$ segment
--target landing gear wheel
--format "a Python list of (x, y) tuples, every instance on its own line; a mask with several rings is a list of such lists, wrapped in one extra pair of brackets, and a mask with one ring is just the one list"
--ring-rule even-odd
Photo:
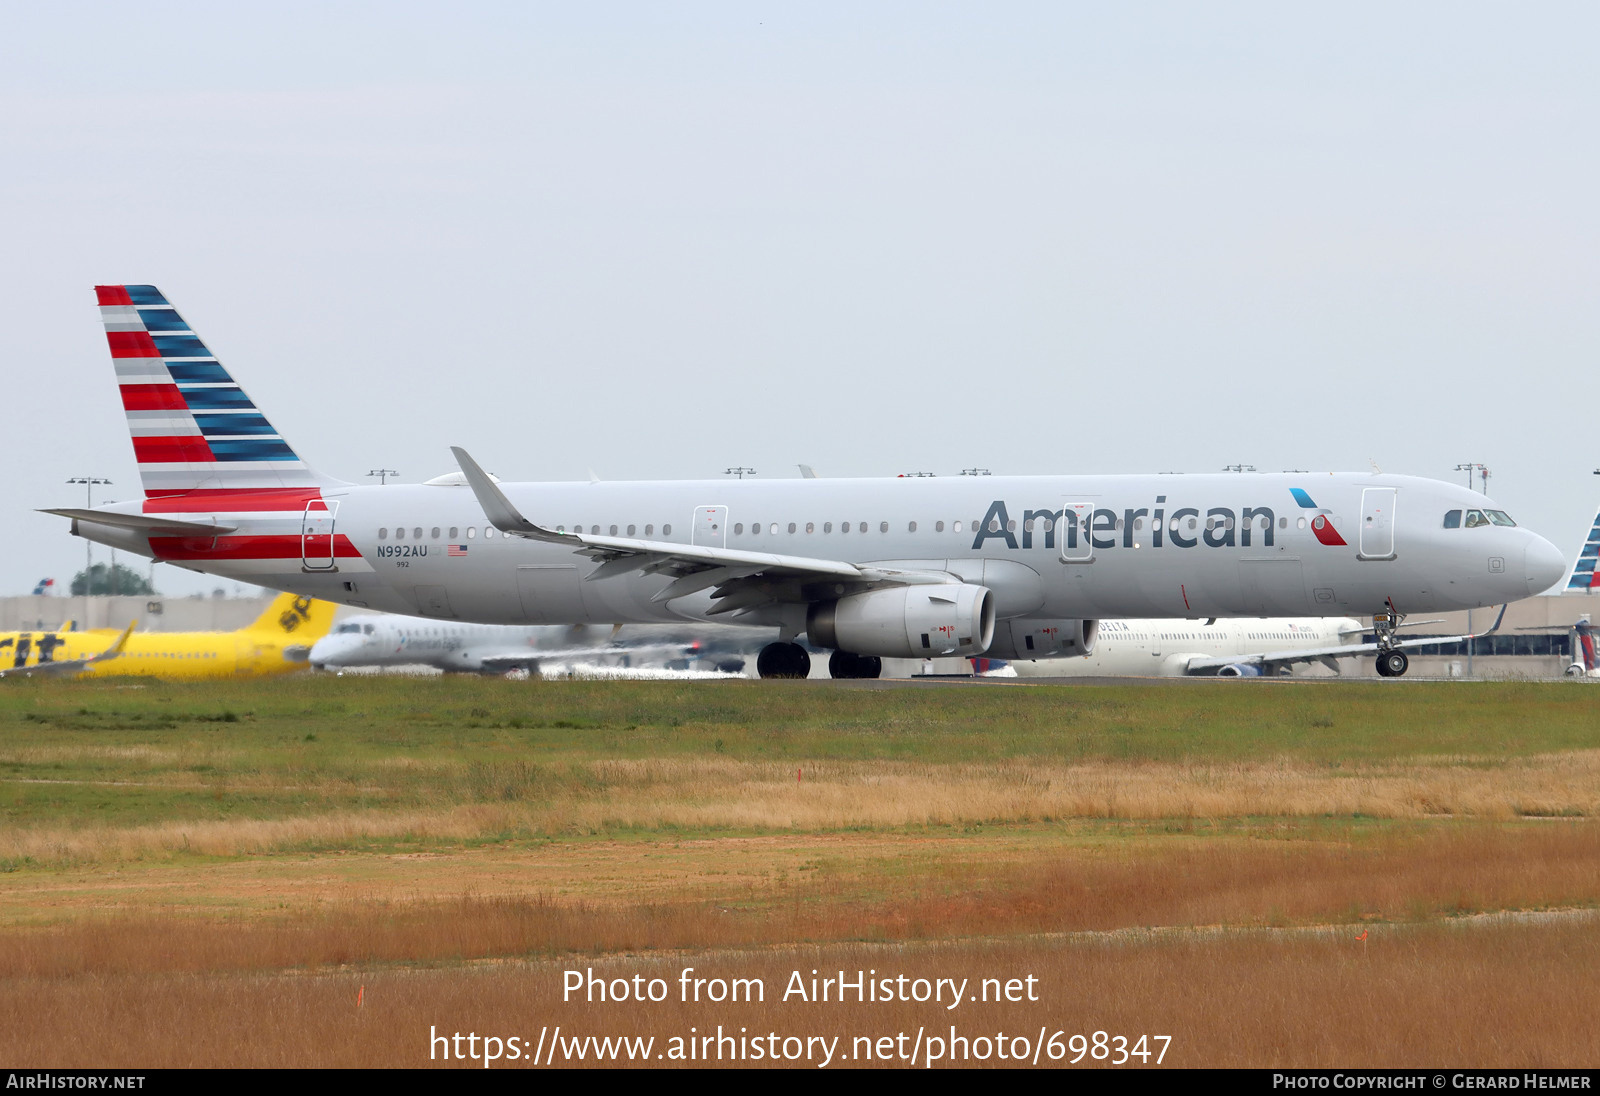
[(882, 667), (881, 658), (874, 656), (862, 656), (836, 649), (831, 655), (829, 661), (829, 673), (833, 679), (877, 679), (881, 674)]
[(1377, 670), (1380, 676), (1391, 677), (1399, 677), (1404, 675), (1408, 669), (1409, 661), (1407, 655), (1402, 651), (1395, 650), (1386, 652), (1380, 652), (1377, 658)]
[(766, 645), (758, 654), (757, 669), (760, 678), (806, 678), (810, 671), (810, 656), (804, 648), (795, 643), (779, 642)]

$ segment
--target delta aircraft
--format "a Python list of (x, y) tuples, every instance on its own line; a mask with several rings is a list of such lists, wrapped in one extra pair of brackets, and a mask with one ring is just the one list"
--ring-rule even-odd
[(133, 633), (133, 623), (120, 633), (113, 629), (43, 633), (0, 633), (0, 675), (151, 676), (166, 679), (267, 676), (308, 669), (311, 646), (327, 633), (337, 607), (289, 592), (277, 596), (255, 622), (233, 632)]
[[(1404, 673), (1407, 658), (1394, 637), (1400, 614), (1482, 607), (1539, 593), (1566, 573), (1561, 553), (1475, 491), (1430, 479), (1363, 473), (907, 478), (501, 484), (456, 447), (461, 477), (430, 485), (354, 485), (316, 473), (270, 422), (161, 292), (151, 285), (98, 286), (97, 295), (146, 497), (97, 509), (57, 509), (79, 536), (187, 568), (371, 609), (485, 623), (637, 623), (717, 620), (769, 627), (778, 633), (757, 659), (761, 676), (805, 676), (810, 658), (795, 637), (830, 650), (833, 676), (877, 676), (883, 657), (990, 656), (1003, 659), (1074, 656), (1087, 650), (1100, 617), (1374, 616), (1385, 673)], [(1462, 515), (1475, 512), (1488, 520), (1468, 529)]]

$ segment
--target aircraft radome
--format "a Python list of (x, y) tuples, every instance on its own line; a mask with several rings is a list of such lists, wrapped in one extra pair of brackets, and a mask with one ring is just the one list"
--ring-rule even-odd
[[(486, 623), (613, 623), (727, 620), (773, 628), (779, 634), (757, 659), (762, 676), (804, 676), (810, 660), (794, 636), (831, 650), (833, 676), (876, 676), (880, 657), (972, 655), (1052, 657), (1081, 654), (1100, 617), (1375, 616), (1388, 672), (1404, 673), (1405, 651), (1393, 647), (1395, 615), (1495, 605), (1541, 592), (1566, 572), (1560, 552), (1474, 491), (1435, 480), (1365, 473), (1126, 475), (500, 484), (457, 447), (460, 473), (421, 485), (352, 485), (317, 473), (303, 461), (162, 294), (150, 285), (111, 285), (96, 290), (146, 497), (93, 510), (58, 509), (79, 536), (191, 569), (372, 609)], [(1475, 511), (1488, 520), (1468, 529), (1461, 515)]]

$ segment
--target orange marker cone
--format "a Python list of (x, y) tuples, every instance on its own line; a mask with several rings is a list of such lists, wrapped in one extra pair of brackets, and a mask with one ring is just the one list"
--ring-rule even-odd
[(1357, 941), (1364, 942), (1367, 940), (1368, 934), (1368, 930), (1364, 928), (1362, 934), (1356, 938)]
[(357, 1004), (358, 1008), (363, 1006), (364, 990), (364, 984), (358, 989)]

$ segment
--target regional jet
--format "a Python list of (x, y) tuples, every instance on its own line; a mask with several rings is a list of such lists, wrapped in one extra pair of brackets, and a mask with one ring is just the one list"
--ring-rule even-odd
[[(97, 509), (56, 509), (80, 536), (182, 567), (371, 609), (485, 623), (623, 623), (731, 621), (777, 631), (757, 659), (761, 676), (806, 676), (810, 658), (797, 636), (830, 651), (833, 676), (877, 677), (883, 657), (1081, 655), (1101, 617), (1375, 616), (1380, 651), (1405, 670), (1394, 632), (1402, 614), (1476, 608), (1536, 594), (1563, 577), (1562, 554), (1474, 491), (1439, 481), (1373, 473), (1065, 476), (558, 483), (498, 483), (458, 447), (459, 479), (431, 485), (353, 485), (315, 472), (266, 417), (161, 292), (151, 285), (98, 286), (97, 295), (146, 497)], [(1471, 528), (1462, 519), (1475, 511), (1491, 519)]]
[(708, 630), (726, 633), (718, 643), (705, 640), (706, 626), (674, 625), (638, 625), (611, 629), (595, 637), (585, 627), (484, 625), (378, 613), (344, 616), (310, 651), (310, 662), (317, 670), (425, 666), (451, 673), (502, 674), (539, 671), (541, 663), (585, 664), (650, 662), (696, 664), (703, 668), (736, 674), (744, 669), (743, 651), (758, 649), (769, 636), (769, 630), (721, 625)]

